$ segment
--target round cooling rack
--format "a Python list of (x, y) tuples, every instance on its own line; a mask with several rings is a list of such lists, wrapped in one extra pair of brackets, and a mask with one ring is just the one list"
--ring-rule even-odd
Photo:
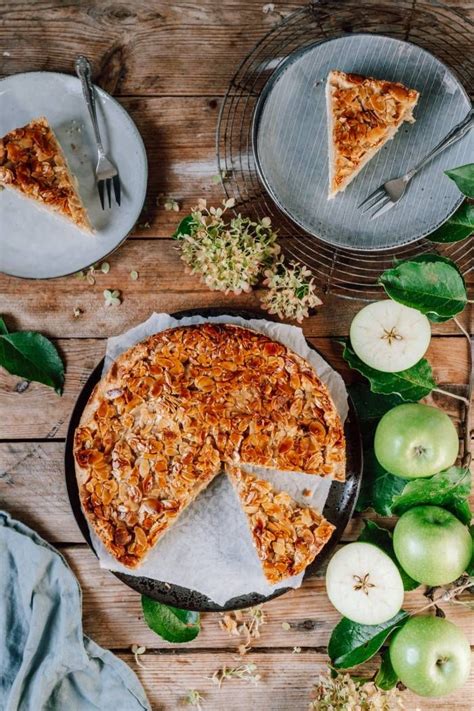
[[(344, 531), (352, 516), (358, 496), (362, 475), (363, 458), (361, 437), (358, 418), (352, 401), (349, 395), (349, 412), (344, 425), (346, 444), (346, 481), (342, 483), (333, 481), (322, 513), (336, 528), (331, 538), (322, 551), (305, 571), (305, 579), (314, 576), (323, 564), (334, 551)], [(199, 611), (220, 611), (247, 608), (267, 601), (287, 592), (293, 588), (280, 588), (269, 596), (252, 593), (229, 600), (224, 606), (220, 606), (204, 595), (197, 591), (159, 581), (146, 577), (141, 577), (110, 571), (114, 575), (135, 591), (163, 603), (184, 609)], [(101, 379), (104, 362), (103, 359), (92, 372), (78, 397), (72, 413), (68, 428), (65, 451), (65, 475), (68, 494), (72, 510), (80, 530), (91, 549), (95, 552), (87, 522), (82, 510), (77, 483), (73, 450), (74, 446), (74, 434), (93, 389)], [(181, 311), (170, 315), (178, 319), (198, 315), (205, 317), (228, 315), (235, 315), (247, 319), (258, 317), (257, 313), (229, 309), (209, 308)], [(307, 343), (315, 351), (313, 344)]]
[(429, 251), (436, 251), (456, 262), (464, 276), (474, 269), (474, 239), (444, 245), (432, 243), (426, 238), (404, 246), (376, 252), (337, 248), (306, 232), (281, 210), (268, 194), (259, 176), (256, 164), (252, 130), (255, 110), (262, 91), (272, 75), (286, 62), (289, 56), (319, 42), (356, 33), (369, 33), (388, 36), (413, 43), (430, 52), (453, 71), (468, 92), (472, 92), (474, 75), (474, 56), (465, 49), (470, 46), (474, 23), (454, 8), (437, 3), (403, 0), (396, 2), (358, 2), (354, 0), (323, 0), (313, 2), (289, 15), (263, 38), (243, 61), (231, 81), (221, 108), (216, 136), (218, 164), (226, 196), (235, 198), (236, 209), (257, 220), (269, 215), (283, 240), (283, 248), (288, 256), (299, 260), (310, 268), (323, 292), (351, 299), (373, 300), (382, 292), (376, 281), (383, 270), (393, 265), (394, 259), (407, 259)]

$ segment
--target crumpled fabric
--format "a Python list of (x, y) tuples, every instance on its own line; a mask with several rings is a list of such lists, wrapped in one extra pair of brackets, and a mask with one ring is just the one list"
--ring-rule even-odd
[(33, 531), (0, 510), (0, 710), (6, 711), (152, 711), (138, 678), (125, 663), (83, 634), (82, 625), (82, 598), (79, 584), (62, 556)]

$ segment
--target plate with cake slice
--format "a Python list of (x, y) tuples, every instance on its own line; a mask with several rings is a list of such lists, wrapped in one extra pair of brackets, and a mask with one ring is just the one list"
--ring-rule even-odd
[(386, 181), (403, 175), (431, 150), (448, 132), (468, 114), (471, 104), (465, 89), (451, 70), (427, 51), (411, 43), (380, 35), (354, 34), (310, 45), (295, 52), (275, 70), (261, 92), (254, 111), (252, 131), (254, 157), (258, 173), (266, 189), (278, 207), (307, 232), (337, 247), (359, 250), (382, 250), (408, 244), (428, 235), (443, 223), (459, 206), (463, 199), (454, 183), (443, 175), (443, 171), (466, 163), (474, 153), (474, 131), (435, 157), (413, 180), (399, 204), (373, 221), (358, 207), (372, 192)]
[[(229, 609), (254, 605), (300, 584), (302, 574), (314, 572), (336, 545), (352, 513), (361, 477), (361, 443), (357, 420), (351, 402), (347, 418), (346, 392), (341, 379), (310, 346), (302, 345), (305, 358), (268, 334), (276, 335), (269, 322), (251, 321), (253, 314), (221, 312), (213, 308), (202, 312), (182, 312), (167, 319), (174, 325), (139, 341), (107, 362), (111, 365), (103, 375), (103, 362), (96, 368), (80, 397), (71, 418), (66, 445), (66, 480), (74, 513), (84, 535), (99, 557), (100, 564), (139, 592), (169, 604), (192, 609)], [(209, 597), (216, 568), (231, 594)], [(193, 566), (197, 560), (199, 570), (187, 573)], [(241, 323), (228, 323), (236, 316)]]
[(147, 182), (147, 159), (142, 139), (132, 119), (117, 101), (100, 88), (96, 87), (98, 119), (106, 150), (116, 164), (121, 178), (122, 203), (102, 210), (94, 174), (97, 155), (92, 127), (78, 78), (64, 74), (49, 72), (31, 72), (0, 79), (1, 105), (0, 126), (0, 271), (13, 276), (38, 279), (65, 276), (82, 270), (103, 259), (117, 248), (127, 236), (138, 219), (144, 202)]

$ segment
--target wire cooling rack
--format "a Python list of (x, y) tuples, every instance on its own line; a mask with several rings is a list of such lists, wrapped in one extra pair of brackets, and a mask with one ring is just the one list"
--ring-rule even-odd
[(457, 10), (439, 3), (416, 0), (403, 0), (380, 2), (349, 0), (317, 0), (286, 17), (260, 41), (242, 62), (230, 83), (220, 113), (217, 131), (217, 152), (219, 168), (226, 195), (236, 199), (236, 208), (255, 218), (269, 216), (282, 237), (285, 253), (309, 266), (322, 291), (351, 299), (372, 300), (380, 294), (377, 278), (383, 270), (392, 265), (394, 259), (406, 259), (427, 251), (436, 251), (456, 261), (464, 276), (474, 268), (474, 239), (446, 245), (433, 244), (427, 238), (403, 247), (380, 252), (359, 252), (336, 248), (307, 233), (293, 223), (275, 204), (265, 190), (257, 174), (252, 144), (252, 117), (260, 92), (272, 74), (292, 52), (320, 40), (356, 33), (371, 32), (410, 41), (428, 50), (448, 65), (458, 76), (468, 92), (473, 90), (474, 68), (474, 53), (467, 51), (472, 41), (474, 23)]

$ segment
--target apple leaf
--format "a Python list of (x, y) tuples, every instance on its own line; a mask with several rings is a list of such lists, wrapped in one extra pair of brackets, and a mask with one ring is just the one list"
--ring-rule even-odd
[(400, 516), (410, 508), (420, 505), (436, 505), (445, 508), (451, 512), (467, 525), (471, 522), (472, 515), (467, 501), (471, 490), (471, 475), (469, 469), (454, 466), (429, 478), (413, 480), (407, 483), (399, 494), (395, 495), (392, 504), (392, 512)]
[(392, 515), (392, 503), (394, 496), (399, 495), (406, 485), (406, 480), (400, 478), (385, 471), (376, 458), (373, 449), (366, 449), (364, 452), (364, 461), (362, 482), (360, 491), (356, 506), (357, 512), (362, 512), (370, 508), (383, 517)]
[(379, 650), (392, 632), (401, 627), (408, 617), (408, 613), (401, 609), (394, 617), (384, 623), (377, 625), (362, 625), (343, 617), (333, 630), (328, 646), (328, 653), (333, 666), (338, 669), (348, 669), (363, 663), (373, 657)]
[(343, 357), (351, 367), (366, 377), (369, 381), (372, 392), (386, 395), (397, 394), (405, 402), (416, 402), (429, 394), (436, 386), (430, 365), (426, 359), (422, 359), (409, 369), (395, 373), (386, 373), (375, 369), (367, 365), (355, 354), (350, 343), (346, 342), (344, 348)]
[(474, 526), (470, 526), (470, 532), (473, 544), (473, 554), (470, 562), (466, 570), (467, 574), (472, 577), (474, 576)]
[(397, 394), (385, 395), (377, 394), (372, 392), (367, 382), (356, 382), (347, 388), (354, 404), (359, 420), (363, 423), (362, 434), (365, 444), (371, 443), (376, 426), (384, 414), (394, 407), (404, 402), (402, 398)]
[(181, 239), (183, 235), (191, 235), (192, 231), (192, 227), (193, 227), (195, 223), (194, 219), (192, 215), (188, 215), (182, 219), (176, 230), (172, 235), (173, 239)]
[(399, 680), (390, 660), (389, 650), (388, 649), (383, 653), (382, 658), (381, 665), (374, 679), (374, 682), (378, 688), (387, 691), (395, 687)]
[(55, 389), (58, 394), (62, 393), (64, 382), (64, 366), (56, 348), (46, 337), (38, 333), (29, 331), (12, 333), (8, 332), (4, 321), (0, 318), (0, 366), (4, 367), (8, 372), (30, 381), (35, 381), (46, 385)]
[(450, 243), (460, 241), (470, 236), (474, 229), (474, 205), (464, 202), (460, 207), (453, 215), (428, 237), (430, 241), (438, 243)]
[(455, 263), (448, 259), (435, 254), (423, 254), (408, 260), (400, 262), (393, 267), (383, 272), (379, 279), (389, 297), (398, 302), (418, 310), (423, 313), (433, 322), (442, 322), (448, 320), (463, 310), (467, 302), (467, 295), (464, 280)]
[(461, 192), (469, 198), (474, 198), (474, 163), (470, 163), (450, 170), (445, 171), (445, 174), (454, 181)]
[(149, 627), (158, 635), (169, 642), (176, 643), (183, 643), (188, 642), (196, 638), (200, 631), (200, 616), (198, 612), (184, 610), (163, 604), (142, 595), (142, 608), (145, 620)]
[(370, 543), (378, 547), (382, 550), (390, 557), (397, 567), (400, 573), (403, 583), (404, 590), (407, 591), (413, 590), (419, 587), (420, 583), (411, 578), (403, 569), (398, 562), (394, 552), (391, 532), (386, 529), (379, 526), (374, 522), (365, 520), (363, 529), (358, 539), (360, 541)]

